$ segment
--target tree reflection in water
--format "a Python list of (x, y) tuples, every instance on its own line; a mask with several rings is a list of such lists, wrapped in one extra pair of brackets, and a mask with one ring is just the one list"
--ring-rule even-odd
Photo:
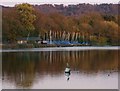
[[(27, 52), (3, 53), (3, 59), (2, 64), (3, 70), (2, 68), (3, 76), (3, 80), (6, 79), (10, 80), (11, 82), (15, 82), (16, 85), (22, 87), (28, 88), (32, 86), (34, 84), (36, 76), (36, 73), (42, 80), (43, 76), (48, 74), (52, 76), (57, 76), (63, 74), (64, 71), (66, 66), (66, 63), (69, 62), (70, 66), (72, 71), (75, 71), (87, 74), (97, 74), (98, 72), (113, 71), (117, 71), (118, 65), (118, 51), (116, 50), (101, 50), (93, 51), (87, 50), (85, 51), (51, 51), (31, 52)], [(71, 79), (70, 78), (70, 74), (66, 73), (68, 74), (64, 74), (68, 77), (67, 80)]]

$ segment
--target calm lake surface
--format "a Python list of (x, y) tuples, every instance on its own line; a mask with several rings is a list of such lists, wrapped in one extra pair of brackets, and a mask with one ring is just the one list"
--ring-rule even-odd
[[(63, 50), (52, 50), (48, 48), (48, 50), (42, 49), (32, 49), (32, 51), (21, 51), (15, 50), (17, 51), (13, 51), (7, 50), (9, 51), (3, 51), (2, 56), (2, 68), (3, 66), (2, 73), (2, 88), (5, 89), (27, 89), (25, 88), (34, 89), (118, 89), (118, 60), (120, 56), (118, 56), (118, 52), (120, 52), (120, 50), (113, 49), (100, 50), (102, 49), (88, 50), (90, 49), (82, 50), (70, 50), (74, 48), (75, 47), (70, 48), (66, 49), (68, 50), (61, 49)], [(69, 64), (71, 71), (71, 73), (65, 73), (64, 71), (66, 67), (66, 64)]]

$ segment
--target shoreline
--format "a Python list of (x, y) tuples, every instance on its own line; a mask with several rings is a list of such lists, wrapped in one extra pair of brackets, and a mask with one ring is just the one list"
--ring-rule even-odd
[(119, 50), (119, 46), (108, 46), (110, 47), (106, 46), (101, 46), (103, 47), (97, 46), (75, 46), (73, 47), (50, 47), (36, 48), (31, 48), (17, 49), (0, 49), (0, 52), (34, 52), (47, 51), (81, 51), (94, 50)]
[(38, 48), (51, 47), (80, 47), (89, 46), (102, 47), (107, 47), (105, 46), (110, 47), (114, 46), (112, 47), (116, 46), (120, 46), (120, 45), (98, 45), (84, 44), (58, 44), (60, 45), (52, 44), (0, 44), (0, 48), (5, 49), (15, 49), (28, 48)]

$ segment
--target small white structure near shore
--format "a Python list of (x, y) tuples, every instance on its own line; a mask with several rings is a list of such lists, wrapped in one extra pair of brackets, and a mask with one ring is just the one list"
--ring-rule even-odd
[(24, 44), (30, 42), (37, 43), (41, 43), (41, 41), (39, 37), (32, 37), (26, 38), (27, 37), (23, 38), (17, 38), (17, 43), (20, 44)]
[(18, 44), (22, 44), (27, 43), (27, 40), (18, 40), (17, 42)]

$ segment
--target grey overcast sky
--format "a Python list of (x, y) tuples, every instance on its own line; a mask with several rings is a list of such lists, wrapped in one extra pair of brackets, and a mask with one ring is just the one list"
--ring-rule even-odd
[(20, 3), (24, 3), (37, 4), (62, 4), (66, 5), (71, 4), (86, 3), (94, 4), (107, 3), (116, 3), (116, 4), (120, 1), (118, 0), (0, 0), (0, 5), (9, 6), (14, 6), (16, 4)]

